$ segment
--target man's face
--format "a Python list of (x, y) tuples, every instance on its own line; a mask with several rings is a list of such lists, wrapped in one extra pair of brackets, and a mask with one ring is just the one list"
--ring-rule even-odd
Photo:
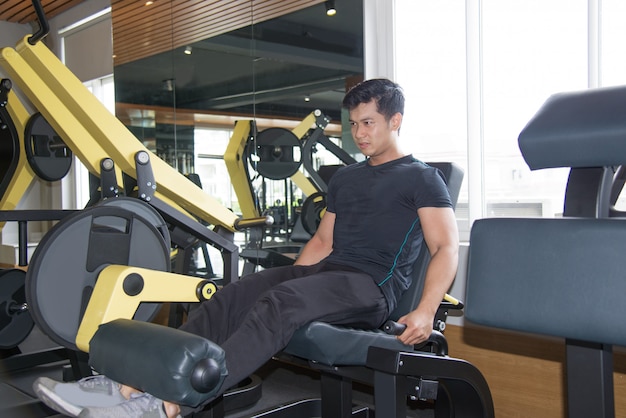
[(376, 102), (373, 100), (369, 102), (360, 104), (349, 112), (350, 118), (351, 132), (356, 145), (365, 156), (372, 158), (384, 157), (385, 154), (395, 150), (397, 133), (402, 116), (398, 113), (392, 117), (388, 122), (384, 116), (378, 112)]

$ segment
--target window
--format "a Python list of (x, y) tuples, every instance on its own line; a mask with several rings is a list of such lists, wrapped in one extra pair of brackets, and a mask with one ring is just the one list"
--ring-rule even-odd
[[(457, 211), (461, 232), (468, 232), (472, 219), (491, 216), (557, 216), (561, 215), (568, 168), (531, 172), (522, 158), (517, 141), (520, 132), (549, 96), (560, 92), (581, 90), (590, 87), (626, 84), (626, 61), (622, 44), (626, 31), (622, 23), (626, 17), (626, 4), (620, 0), (589, 1), (585, 0), (467, 0), (463, 2), (451, 0), (423, 1), (395, 0), (396, 75), (407, 94), (406, 116), (402, 134), (404, 148), (422, 160), (447, 160), (459, 163), (465, 170), (466, 176)], [(594, 13), (594, 4), (599, 4), (600, 13)], [(471, 210), (478, 207), (478, 213)]]
[(554, 217), (562, 212), (566, 180), (569, 170), (565, 168), (531, 172), (522, 157), (517, 144), (518, 135), (548, 97), (554, 93), (585, 89), (587, 85), (587, 0), (515, 1), (482, 0), (482, 55), (484, 142), (484, 167), (486, 211), (482, 216), (537, 216)]
[(600, 18), (601, 25), (600, 32), (600, 85), (605, 86), (613, 86), (626, 84), (626, 54), (624, 54), (624, 39), (626, 39), (626, 25), (623, 24), (626, 17), (626, 3), (622, 0), (602, 0)]
[[(400, 134), (402, 149), (423, 161), (451, 161), (460, 165), (467, 174), (466, 70), (465, 59), (465, 5), (457, 0), (425, 1), (397, 0), (396, 5), (395, 25), (396, 31), (396, 70), (398, 83), (403, 87), (406, 96), (405, 115)], [(457, 219), (467, 226), (468, 183), (465, 179), (459, 198)]]
[(219, 200), (222, 204), (232, 209), (235, 213), (239, 213), (239, 207), (229, 179), (229, 175), (223, 159), (224, 154), (229, 141), (232, 134), (232, 130), (224, 129), (200, 128), (196, 127), (194, 131), (194, 162), (195, 170), (199, 177), (204, 191), (208, 194)]
[[(69, 201), (63, 206), (67, 208), (84, 208), (90, 200), (89, 179), (89, 171), (75, 155), (72, 167), (72, 177), (75, 185), (74, 190), (75, 194), (73, 198), (75, 203)], [(115, 106), (114, 89), (113, 75), (104, 77), (89, 81), (83, 83), (92, 94), (102, 102), (109, 111), (113, 114)], [(67, 195), (63, 198), (67, 201)]]

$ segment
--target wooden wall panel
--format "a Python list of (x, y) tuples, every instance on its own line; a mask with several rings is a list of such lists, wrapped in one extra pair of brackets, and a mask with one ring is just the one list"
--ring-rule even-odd
[[(463, 327), (448, 325), (445, 332), (449, 345), (449, 356), (464, 359), (472, 363), (482, 372), (489, 384), (494, 402), (496, 417), (517, 418), (566, 418), (565, 379), (564, 371), (565, 349), (564, 342), (560, 339), (537, 337), (524, 334), (467, 326)], [(626, 418), (626, 353), (615, 348), (614, 359), (614, 381), (616, 417)]]
[(112, 0), (113, 45), (114, 61), (115, 65), (119, 65), (190, 44), (257, 23), (321, 3), (323, 0), (175, 0), (159, 0), (147, 7), (143, 1), (129, 0)]

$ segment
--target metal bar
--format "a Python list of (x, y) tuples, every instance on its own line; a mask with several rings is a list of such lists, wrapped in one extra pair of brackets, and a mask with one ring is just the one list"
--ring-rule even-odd
[(18, 266), (26, 266), (28, 263), (28, 245), (27, 222), (25, 221), (18, 221)]
[(612, 346), (608, 345), (567, 339), (566, 346), (568, 417), (573, 418), (595, 417), (600, 418), (614, 418), (615, 412), (613, 382), (613, 363)]
[(329, 373), (321, 373), (321, 398), (322, 418), (347, 418), (352, 416), (352, 381), (341, 376)]
[(406, 418), (406, 405), (407, 381), (406, 377), (377, 371), (374, 374), (374, 387), (375, 409), (377, 416), (390, 418), (394, 417), (399, 418)]

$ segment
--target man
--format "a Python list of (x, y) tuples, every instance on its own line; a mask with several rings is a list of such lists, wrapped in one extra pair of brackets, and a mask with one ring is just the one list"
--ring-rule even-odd
[[(427, 245), (431, 255), (422, 296), (418, 308), (398, 320), (407, 328), (398, 338), (405, 344), (417, 344), (427, 339), (431, 332), (434, 316), (455, 275), (458, 261), (458, 232), (446, 185), (439, 171), (403, 153), (399, 148), (398, 139), (404, 111), (404, 94), (398, 85), (386, 79), (374, 79), (358, 84), (346, 94), (342, 105), (349, 110), (351, 130), (356, 145), (367, 158), (362, 162), (340, 169), (330, 181), (327, 199), (327, 210), (315, 234), (303, 249), (294, 266), (281, 267), (252, 274), (226, 286), (192, 312), (180, 329), (200, 335), (220, 345), (225, 353), (228, 372), (219, 393), (233, 386), (252, 373), (284, 347), (298, 328), (314, 320), (366, 328), (376, 328), (382, 325), (404, 291), (410, 284), (412, 266), (423, 243)], [(71, 416), (92, 417), (174, 417), (191, 413), (193, 409), (163, 401), (112, 381), (102, 375), (74, 383), (58, 383), (42, 377), (34, 383), (35, 392), (49, 406)]]

